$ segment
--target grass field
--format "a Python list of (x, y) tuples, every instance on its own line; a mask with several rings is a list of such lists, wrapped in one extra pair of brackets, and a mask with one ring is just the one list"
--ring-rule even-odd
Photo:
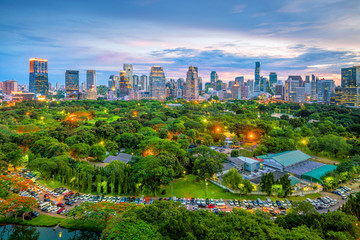
[[(194, 197), (195, 198), (206, 198), (221, 199), (219, 198), (228, 199), (235, 199), (233, 198), (239, 199), (240, 195), (227, 192), (223, 189), (216, 185), (208, 181), (208, 185), (206, 189), (205, 182), (197, 181), (197, 180), (195, 175), (187, 175), (183, 178), (178, 179), (173, 182), (173, 196), (184, 198), (182, 197), (190, 198)], [(318, 193), (319, 194), (314, 194), (306, 195), (302, 197), (301, 196), (291, 197), (286, 197), (290, 200), (304, 200), (307, 198), (316, 198), (322, 195)], [(267, 196), (253, 195), (241, 195), (241, 198), (246, 199), (254, 200), (258, 198), (263, 199)], [(171, 197), (171, 184), (165, 187), (166, 193), (165, 195), (157, 194), (156, 193), (156, 197)], [(272, 199), (280, 199), (277, 197), (269, 197)]]

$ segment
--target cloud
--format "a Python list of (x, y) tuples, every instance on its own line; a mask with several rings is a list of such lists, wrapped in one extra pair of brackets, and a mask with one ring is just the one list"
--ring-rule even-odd
[(240, 5), (235, 5), (232, 10), (232, 12), (233, 14), (242, 13), (246, 7), (246, 5), (242, 4), (238, 4)]

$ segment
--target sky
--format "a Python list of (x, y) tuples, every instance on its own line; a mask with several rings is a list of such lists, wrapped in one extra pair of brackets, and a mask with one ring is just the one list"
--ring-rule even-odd
[(0, 81), (15, 79), (21, 84), (28, 84), (29, 74), (29, 58), (35, 57), (48, 59), (49, 82), (64, 84), (65, 70), (80, 70), (80, 82), (85, 82), (87, 69), (97, 69), (98, 85), (107, 83), (110, 74), (118, 74), (124, 63), (133, 64), (135, 75), (149, 75), (151, 66), (156, 65), (163, 66), (167, 78), (185, 78), (187, 69), (191, 65), (197, 66), (204, 83), (209, 80), (211, 71), (217, 71), (221, 80), (231, 81), (237, 76), (245, 76), (245, 79), (254, 79), (255, 61), (261, 61), (261, 75), (268, 77), (270, 71), (278, 72), (279, 79), (286, 79), (288, 75), (299, 75), (314, 74), (320, 78), (333, 79), (339, 84), (341, 68), (360, 64), (360, 0), (190, 0), (112, 0), (93, 1), (75, 0), (47, 1), (0, 0)]

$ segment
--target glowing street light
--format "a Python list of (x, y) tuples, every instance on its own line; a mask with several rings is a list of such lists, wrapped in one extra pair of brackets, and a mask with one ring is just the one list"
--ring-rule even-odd
[(218, 127), (214, 130), (218, 133), (222, 132), (221, 131), (221, 128), (219, 127)]

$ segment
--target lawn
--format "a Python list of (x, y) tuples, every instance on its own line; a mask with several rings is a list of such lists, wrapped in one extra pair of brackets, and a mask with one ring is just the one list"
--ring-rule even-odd
[[(241, 195), (228, 192), (216, 185), (208, 181), (207, 191), (206, 192), (205, 182), (197, 181), (195, 175), (187, 175), (183, 178), (178, 179), (173, 182), (173, 196), (184, 198), (182, 197), (190, 198), (194, 197), (195, 198), (206, 198), (221, 199), (219, 198), (228, 199), (235, 199), (233, 198), (239, 199)], [(309, 195), (302, 196), (292, 197), (288, 197), (289, 200), (304, 200), (307, 198), (316, 198), (322, 195), (319, 194), (313, 194)], [(241, 198), (244, 199), (254, 200), (258, 198), (263, 199), (267, 196), (251, 195), (242, 195)], [(171, 184), (165, 187), (166, 195), (156, 194), (156, 197), (171, 197)], [(269, 197), (272, 199), (280, 199), (277, 197)]]
[[(38, 182), (44, 185), (50, 187), (48, 188), (54, 189), (60, 187), (65, 187), (65, 185), (58, 181), (54, 180), (38, 180)], [(68, 187), (66, 186), (66, 188), (70, 188)]]

